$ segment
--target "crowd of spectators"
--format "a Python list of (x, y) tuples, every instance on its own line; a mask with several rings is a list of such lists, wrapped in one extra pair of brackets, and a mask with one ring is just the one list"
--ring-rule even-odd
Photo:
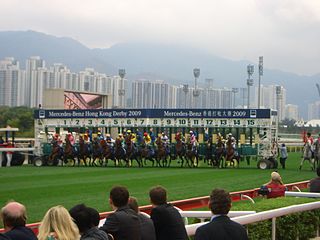
[[(131, 196), (127, 188), (122, 186), (115, 186), (110, 190), (109, 197), (109, 203), (113, 211), (105, 220), (102, 226), (99, 229), (100, 215), (96, 210), (83, 204), (76, 205), (69, 210), (60, 205), (52, 207), (47, 211), (40, 224), (37, 237), (32, 230), (26, 227), (27, 215), (25, 206), (23, 204), (13, 201), (8, 202), (0, 211), (0, 217), (3, 223), (4, 229), (4, 233), (0, 233), (0, 240), (102, 240), (189, 240), (183, 220), (178, 210), (171, 204), (167, 202), (167, 190), (161, 186), (153, 187), (149, 192), (149, 196), (152, 207), (150, 216), (144, 213), (139, 211), (139, 206), (136, 198)], [(197, 229), (194, 240), (218, 239), (248, 239), (247, 232), (243, 226), (231, 220), (227, 215), (232, 206), (229, 192), (222, 189), (213, 189), (209, 197), (209, 208), (213, 215), (209, 222), (203, 225)], [(283, 197), (286, 190), (279, 172), (272, 172), (270, 181), (262, 186), (259, 192), (268, 198)], [(318, 177), (310, 180), (310, 192), (320, 192), (320, 168), (316, 168)]]

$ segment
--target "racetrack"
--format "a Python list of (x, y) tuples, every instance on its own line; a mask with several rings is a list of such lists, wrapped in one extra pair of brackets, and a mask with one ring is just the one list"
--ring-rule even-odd
[[(271, 170), (260, 170), (256, 168), (256, 162), (252, 161), (251, 165), (247, 167), (246, 163), (242, 162), (239, 169), (213, 169), (206, 166), (202, 163), (201, 168), (181, 168), (177, 167), (169, 168), (153, 168), (149, 167), (141, 168), (134, 167), (130, 168), (121, 168), (109, 167), (105, 168), (97, 167), (43, 167), (39, 168), (31, 166), (16, 167), (8, 168), (0, 168), (0, 179), (1, 183), (0, 194), (0, 203), (2, 207), (10, 198), (21, 202), (27, 206), (29, 219), (28, 223), (40, 221), (46, 211), (52, 206), (61, 204), (69, 208), (79, 203), (83, 203), (95, 208), (100, 212), (106, 211), (110, 210), (108, 203), (108, 193), (111, 187), (118, 184), (127, 186), (131, 195), (137, 197), (140, 205), (145, 205), (149, 204), (148, 197), (148, 190), (155, 185), (164, 185), (168, 190), (169, 196), (169, 200), (176, 200), (207, 195), (215, 187), (221, 187), (231, 191), (235, 191), (249, 189), (259, 187), (269, 180)], [(287, 170), (278, 169), (285, 183), (296, 182), (310, 179), (316, 176), (315, 172), (311, 172), (307, 162), (300, 173), (298, 169), (301, 153), (295, 153), (289, 155), (287, 162)]]

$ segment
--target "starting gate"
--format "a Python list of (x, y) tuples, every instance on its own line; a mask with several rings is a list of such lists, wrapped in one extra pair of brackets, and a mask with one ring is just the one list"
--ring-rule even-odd
[(236, 140), (240, 154), (245, 156), (252, 155), (259, 156), (265, 159), (274, 156), (274, 147), (277, 142), (277, 112), (270, 109), (91, 109), (83, 110), (45, 109), (39, 109), (34, 112), (35, 124), (35, 155), (40, 156), (42, 155), (41, 141), (38, 137), (41, 132), (47, 132), (49, 128), (55, 128), (57, 132), (61, 128), (79, 128), (90, 129), (99, 128), (103, 133), (107, 132), (114, 135), (128, 129), (139, 129), (142, 131), (148, 131), (152, 127), (156, 134), (165, 131), (170, 137), (172, 142), (174, 142), (174, 133), (179, 130), (185, 134), (190, 130), (197, 132), (199, 142), (203, 143), (208, 136), (212, 136), (214, 142), (218, 133), (225, 137), (228, 133), (232, 133)]

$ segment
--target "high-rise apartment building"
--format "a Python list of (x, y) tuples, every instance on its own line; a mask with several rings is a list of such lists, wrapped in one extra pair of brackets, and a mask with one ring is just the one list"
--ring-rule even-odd
[(19, 66), (19, 62), (12, 58), (6, 58), (0, 62), (0, 105), (11, 106), (18, 106), (23, 105), (23, 101), (24, 99), (23, 94), (25, 89), (23, 83), (24, 79), (24, 71), (20, 70)]
[(320, 101), (316, 101), (316, 102), (309, 104), (308, 105), (308, 120), (319, 119), (320, 119)]
[(135, 108), (176, 108), (176, 100), (177, 92), (176, 87), (168, 84), (161, 80), (152, 81), (144, 80), (136, 80), (138, 81), (133, 81), (132, 86), (132, 107)]
[(297, 105), (290, 104), (286, 104), (288, 105), (285, 105), (285, 118), (289, 119), (290, 120), (294, 120), (298, 121), (299, 120), (298, 107)]
[[(268, 86), (261, 85), (261, 89), (260, 92), (261, 96), (260, 103), (260, 108), (268, 108), (276, 110), (278, 110), (278, 115), (280, 120), (284, 120), (285, 119), (285, 115), (286, 95), (286, 90), (283, 86), (273, 85), (266, 85)], [(257, 100), (258, 93), (257, 95), (258, 88), (255, 88), (255, 100), (253, 104), (252, 102), (252, 106), (257, 107), (258, 98)]]
[(33, 56), (26, 60), (26, 78), (24, 86), (25, 86), (25, 100), (26, 100), (25, 104), (30, 107), (38, 107), (38, 104), (42, 101), (40, 100), (39, 99), (39, 89), (41, 89), (43, 83), (38, 81), (37, 76), (38, 78), (38, 69), (41, 68), (41, 69), (45, 67), (45, 61), (38, 56)]

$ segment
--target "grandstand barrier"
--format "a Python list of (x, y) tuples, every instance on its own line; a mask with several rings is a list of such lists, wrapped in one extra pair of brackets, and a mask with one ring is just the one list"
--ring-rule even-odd
[[(253, 223), (260, 222), (265, 220), (272, 219), (272, 240), (276, 240), (276, 218), (279, 217), (290, 214), (300, 212), (312, 210), (320, 208), (320, 202), (314, 202), (312, 203), (302, 204), (289, 206), (287, 207), (277, 209), (265, 211), (253, 214), (246, 215), (244, 216), (240, 216), (232, 218), (232, 220), (237, 222), (241, 224), (241, 225), (245, 225)], [(199, 223), (195, 224), (187, 225), (186, 228), (189, 237), (195, 235), (197, 228), (207, 223)]]
[[(200, 208), (208, 206), (209, 196), (203, 196), (205, 197), (200, 197), (181, 200), (175, 201), (171, 201), (170, 203), (184, 211), (189, 210)], [(230, 194), (233, 202), (242, 200), (242, 195), (246, 195), (251, 197), (252, 198), (258, 197), (259, 196), (258, 191), (260, 188), (256, 188), (254, 189), (235, 192), (231, 192)], [(302, 181), (300, 182), (293, 183), (289, 184), (286, 184), (287, 189), (291, 191), (296, 187), (298, 187), (302, 189), (308, 188), (309, 181)], [(140, 211), (145, 213), (150, 214), (150, 213), (152, 209), (152, 205), (145, 205), (147, 206), (143, 206), (139, 207)], [(31, 228), (37, 235), (38, 231), (38, 228), (40, 224), (40, 222), (36, 223), (27, 224), (27, 227)], [(100, 213), (100, 219), (106, 218), (113, 211), (108, 211), (110, 212), (104, 212)], [(4, 229), (0, 229), (0, 233), (4, 231)]]

